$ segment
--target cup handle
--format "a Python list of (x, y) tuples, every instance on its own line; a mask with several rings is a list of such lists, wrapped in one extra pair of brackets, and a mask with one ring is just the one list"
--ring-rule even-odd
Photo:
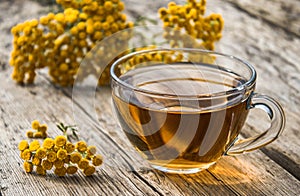
[(268, 96), (254, 93), (249, 100), (248, 109), (261, 109), (267, 113), (271, 121), (271, 125), (267, 130), (260, 134), (246, 139), (237, 139), (229, 149), (226, 153), (226, 155), (235, 155), (240, 154), (254, 150), (262, 147), (276, 140), (283, 130), (285, 125), (285, 116), (282, 108), (277, 101), (272, 98)]

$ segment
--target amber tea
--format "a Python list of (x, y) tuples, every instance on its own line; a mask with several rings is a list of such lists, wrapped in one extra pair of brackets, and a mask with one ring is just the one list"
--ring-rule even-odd
[[(196, 167), (201, 168), (206, 167), (213, 163), (223, 155), (228, 147), (233, 142), (242, 126), (247, 115), (246, 106), (246, 101), (235, 103), (234, 98), (230, 100), (222, 98), (218, 100), (213, 100), (208, 96), (203, 102), (188, 96), (195, 95), (199, 95), (205, 93), (215, 93), (233, 88), (245, 82), (241, 77), (233, 73), (215, 71), (215, 67), (200, 64), (196, 65), (191, 63), (176, 63), (178, 64), (158, 65), (134, 69), (121, 76), (121, 79), (127, 83), (144, 90), (165, 94), (184, 96), (187, 98), (180, 100), (177, 96), (169, 98), (147, 95), (133, 91), (129, 92), (125, 90), (119, 95), (113, 94), (114, 102), (119, 120), (129, 140), (135, 147), (151, 164), (176, 170), (180, 168), (189, 169)], [(217, 105), (222, 105), (222, 108), (213, 108)], [(218, 77), (214, 76), (217, 74), (221, 75)]]
[[(256, 73), (253, 67), (247, 62), (232, 56), (196, 49), (156, 49), (134, 52), (119, 59), (111, 66), (113, 104), (121, 127), (131, 143), (142, 156), (146, 160), (155, 168), (165, 172), (182, 173), (194, 173), (209, 167), (225, 154), (230, 155), (239, 154), (257, 149), (275, 140), (282, 131), (285, 123), (285, 118), (281, 107), (275, 100), (268, 96), (254, 93), (256, 78)], [(271, 126), (265, 132), (247, 139), (239, 139), (238, 136), (246, 119), (248, 112), (252, 109), (259, 108), (266, 112), (270, 118)], [(158, 54), (175, 54), (180, 53), (182, 58), (175, 62), (166, 64), (163, 58), (159, 61), (146, 57)], [(136, 65), (130, 70), (122, 69), (122, 65), (125, 69), (130, 62), (140, 55), (145, 55), (142, 62)]]

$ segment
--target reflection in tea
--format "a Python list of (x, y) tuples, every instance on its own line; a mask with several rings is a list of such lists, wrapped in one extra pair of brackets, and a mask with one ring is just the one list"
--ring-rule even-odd
[[(228, 70), (222, 69), (217, 66), (203, 64), (181, 63), (176, 64), (147, 66), (134, 69), (121, 76), (120, 79), (129, 84), (137, 88), (157, 93), (159, 94), (145, 93), (127, 89), (121, 86), (116, 89), (113, 94), (114, 106), (121, 125), (130, 141), (137, 150), (155, 167), (165, 168), (170, 170), (199, 168), (203, 169), (207, 168), (218, 160), (226, 151), (235, 139), (244, 123), (248, 112), (246, 100), (245, 100), (242, 92), (229, 97), (223, 97), (213, 98), (211, 94), (228, 91), (245, 83), (245, 80), (240, 76)], [(202, 95), (201, 100), (193, 95)], [(164, 97), (159, 95), (163, 93)]]

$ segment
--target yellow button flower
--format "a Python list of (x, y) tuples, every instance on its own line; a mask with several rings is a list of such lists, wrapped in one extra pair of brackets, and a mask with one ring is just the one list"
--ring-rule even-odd
[(79, 32), (77, 27), (75, 26), (71, 28), (70, 31), (73, 36), (76, 36), (78, 33)]
[(80, 141), (76, 143), (75, 148), (80, 152), (85, 152), (87, 150), (87, 146), (86, 142), (82, 141)]
[(59, 176), (61, 177), (65, 175), (67, 171), (68, 170), (64, 167), (60, 167), (62, 168), (55, 168), (54, 173)]
[(32, 160), (32, 164), (37, 166), (38, 165), (42, 164), (41, 163), (41, 158), (40, 160), (37, 156), (33, 156)]
[(61, 160), (58, 159), (54, 161), (53, 164), (56, 168), (62, 168), (64, 166), (64, 162)]
[(26, 140), (22, 140), (19, 144), (18, 148), (19, 148), (20, 151), (22, 151), (26, 149), (28, 149), (29, 145), (27, 141)]
[(92, 160), (93, 165), (96, 166), (100, 166), (103, 162), (103, 157), (100, 155), (95, 155)]
[(64, 160), (67, 156), (68, 154), (66, 150), (64, 149), (59, 149), (57, 153), (57, 158), (61, 160)]
[(46, 157), (47, 153), (46, 149), (42, 147), (38, 149), (37, 150), (35, 156), (39, 158), (40, 159), (42, 159)]
[(46, 175), (46, 171), (42, 166), (38, 165), (36, 168), (36, 173), (40, 175)]
[(70, 155), (70, 159), (72, 163), (78, 163), (81, 159), (82, 157), (80, 153), (79, 152), (75, 152)]
[(65, 148), (68, 153), (72, 153), (75, 149), (74, 143), (73, 145), (71, 142), (67, 142)]
[(53, 166), (53, 163), (47, 160), (43, 160), (41, 166), (42, 164), (43, 169), (47, 170), (51, 170)]
[(94, 29), (93, 25), (88, 25), (86, 29), (86, 33), (89, 34), (93, 34), (94, 33)]
[(51, 162), (52, 162), (56, 161), (57, 157), (57, 153), (53, 151), (49, 151), (47, 154), (47, 160)]
[(82, 158), (78, 163), (78, 167), (81, 169), (86, 169), (84, 168), (88, 167), (89, 163), (89, 160), (85, 159), (87, 158)]
[(79, 31), (83, 31), (85, 29), (86, 25), (84, 22), (79, 22), (77, 25), (77, 27)]
[(113, 3), (111, 1), (107, 1), (104, 3), (104, 7), (107, 11), (111, 11), (113, 7)]
[(47, 25), (49, 21), (49, 17), (45, 16), (41, 16), (43, 17), (40, 17), (40, 23), (43, 25)]
[(55, 145), (58, 147), (62, 147), (66, 144), (67, 140), (65, 136), (59, 135), (61, 136), (57, 136), (55, 139)]
[(59, 147), (55, 145), (54, 145), (52, 149), (53, 149), (54, 152), (56, 152), (62, 147)]
[(54, 144), (54, 140), (51, 138), (46, 138), (43, 143), (43, 147), (46, 149), (51, 149), (52, 148)]
[(34, 120), (33, 122), (32, 120), (32, 126), (31, 124), (32, 128), (32, 129), (37, 130), (38, 130), (38, 129), (40, 125), (40, 124), (38, 120)]
[(120, 1), (120, 3), (119, 1), (117, 7), (119, 11), (123, 11), (125, 7), (124, 3)]
[(33, 166), (31, 162), (25, 161), (23, 165), (25, 172), (29, 173), (33, 171)]
[(32, 151), (35, 151), (40, 148), (40, 144), (38, 140), (34, 140), (30, 143), (29, 148), (29, 149), (32, 153)]
[(70, 155), (67, 155), (65, 159), (63, 161), (64, 163), (69, 164), (70, 162)]
[(46, 124), (42, 124), (38, 127), (38, 131), (43, 132), (41, 133), (45, 133), (47, 131), (48, 127)]
[(59, 13), (55, 15), (54, 19), (58, 21), (56, 22), (64, 23), (65, 21), (65, 17), (63, 13)]
[(90, 155), (95, 155), (97, 150), (96, 151), (96, 146), (89, 146), (87, 149), (87, 154)]
[(102, 26), (101, 22), (97, 21), (94, 23), (93, 24), (94, 29), (99, 30), (100, 30)]
[[(59, 70), (63, 72), (66, 72), (69, 68), (69, 67), (66, 63), (62, 63), (59, 67)], [(62, 54), (61, 56), (63, 56)]]
[(43, 138), (44, 134), (43, 136), (43, 133), (39, 132), (35, 132), (34, 134), (33, 132), (33, 138)]
[(68, 166), (66, 171), (68, 175), (69, 174), (72, 175), (76, 173), (78, 169), (76, 166), (71, 166), (73, 165), (69, 166)]
[(83, 171), (86, 176), (91, 176), (94, 172), (95, 174), (95, 167), (90, 165), (83, 170), (85, 171)]
[(25, 149), (25, 150), (21, 152), (21, 158), (24, 160), (30, 160), (31, 159), (31, 155), (32, 155), (30, 150), (29, 149)]

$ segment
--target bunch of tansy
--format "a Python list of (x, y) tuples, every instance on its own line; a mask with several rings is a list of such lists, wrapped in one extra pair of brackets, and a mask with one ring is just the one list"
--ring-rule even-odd
[(26, 133), (27, 137), (30, 138), (46, 138), (47, 136), (47, 132), (48, 126), (45, 124), (39, 124), (41, 123), (37, 120), (33, 120), (35, 121), (32, 121), (31, 126), (33, 130), (28, 130)]
[[(57, 0), (55, 1), (63, 7), (63, 12), (55, 13), (49, 13), (48, 15), (40, 17), (39, 20), (35, 19), (14, 26), (11, 30), (14, 37), (13, 44), (13, 50), (11, 54), (10, 64), (14, 67), (12, 78), (19, 83), (33, 83), (36, 75), (36, 69), (48, 67), (50, 76), (53, 82), (62, 86), (72, 85), (81, 61), (88, 52), (95, 46), (96, 42), (116, 32), (133, 26), (133, 22), (127, 22), (126, 15), (122, 13), (125, 7), (123, 2), (119, 0)], [(104, 53), (114, 53), (114, 45), (105, 49)], [(107, 78), (102, 78), (102, 80), (107, 80)]]
[(167, 8), (159, 8), (159, 14), (164, 26), (166, 31), (164, 36), (170, 43), (172, 47), (202, 48), (203, 49), (214, 50), (214, 43), (219, 40), (222, 36), (222, 30), (224, 25), (224, 21), (221, 15), (214, 13), (206, 17), (204, 16), (206, 9), (206, 0), (187, 0), (187, 3), (184, 5), (177, 5), (176, 3), (172, 2), (169, 3)]
[[(86, 65), (83, 69), (79, 69), (80, 63), (96, 44), (97, 42), (114, 33), (134, 26), (133, 22), (127, 22), (126, 15), (122, 12), (125, 8), (124, 3), (120, 0), (57, 0), (55, 1), (63, 7), (63, 12), (55, 14), (51, 13), (36, 19), (19, 24), (12, 28), (11, 31), (14, 36), (13, 45), (13, 50), (11, 54), (10, 64), (14, 67), (12, 78), (19, 83), (33, 83), (36, 75), (36, 70), (47, 67), (53, 82), (62, 86), (69, 86), (73, 84), (77, 75), (87, 76), (93, 74), (97, 76), (102, 73), (98, 83), (100, 85), (108, 83), (110, 77), (109, 72), (110, 64), (103, 70), (95, 65)], [(225, 23), (220, 14), (214, 14), (204, 17), (206, 4), (206, 0), (187, 0), (186, 5), (178, 5), (174, 2), (170, 2), (167, 8), (160, 8), (158, 12), (165, 28), (165, 39), (170, 43), (171, 47), (185, 47), (202, 48), (212, 50), (214, 49), (214, 42), (218, 41), (222, 36), (221, 32)], [(108, 43), (105, 47), (96, 51), (106, 58), (113, 57), (116, 55), (116, 51), (126, 51), (128, 45), (128, 41), (131, 37), (130, 33), (123, 33), (114, 44)]]
[[(59, 135), (53, 139), (48, 137), (44, 139), (41, 144), (37, 139), (30, 142), (26, 140), (20, 141), (18, 148), (20, 151), (20, 156), (24, 161), (23, 165), (25, 172), (30, 173), (35, 170), (37, 174), (42, 175), (46, 175), (46, 171), (53, 169), (55, 174), (59, 176), (71, 175), (75, 174), (78, 170), (82, 170), (82, 171), (86, 176), (90, 176), (96, 171), (94, 167), (102, 165), (103, 159), (101, 155), (96, 153), (96, 146), (89, 146), (83, 141), (79, 141), (75, 143), (68, 141), (67, 137), (63, 135)], [(33, 121), (33, 125), (38, 123), (35, 123), (39, 121)]]

